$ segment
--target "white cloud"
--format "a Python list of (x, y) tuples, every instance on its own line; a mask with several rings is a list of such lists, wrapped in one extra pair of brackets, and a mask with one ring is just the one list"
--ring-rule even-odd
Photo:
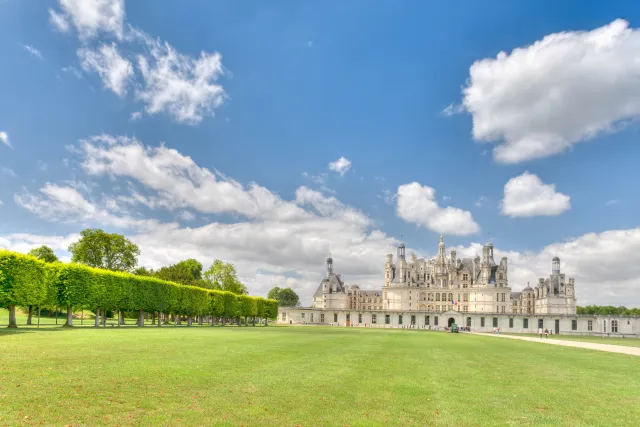
[(444, 195), (443, 197), (442, 195), (442, 200), (446, 202), (451, 200), (451, 197), (449, 196)]
[(183, 220), (186, 221), (191, 221), (197, 218), (196, 217), (192, 212), (188, 211), (183, 211), (178, 214), (178, 218)]
[(61, 69), (63, 72), (71, 74), (77, 78), (80, 79), (82, 78), (82, 73), (78, 69), (73, 66), (66, 66), (68, 67), (64, 67)]
[(142, 118), (142, 112), (138, 111), (137, 111), (130, 113), (130, 121), (136, 121)]
[(137, 91), (136, 98), (144, 103), (146, 112), (150, 114), (165, 112), (178, 121), (191, 124), (199, 123), (205, 115), (213, 116), (214, 110), (222, 105), (227, 98), (224, 88), (216, 82), (224, 73), (221, 56), (218, 52), (211, 54), (203, 51), (197, 59), (179, 53), (168, 43), (153, 39), (140, 31), (133, 32), (137, 39), (144, 41), (149, 51), (149, 55), (138, 55), (138, 65), (143, 81), (142, 88)]
[(620, 201), (616, 199), (610, 199), (612, 200), (608, 200), (605, 204), (606, 206), (610, 206), (618, 204)]
[(544, 184), (536, 175), (525, 172), (521, 175), (510, 179), (506, 184), (504, 188), (504, 198), (502, 202), (502, 214), (513, 217), (552, 216), (557, 216), (570, 209), (570, 197), (562, 193), (556, 192), (554, 184)]
[(352, 162), (343, 156), (341, 157), (335, 161), (331, 162), (328, 166), (329, 170), (335, 171), (336, 172), (342, 176), (351, 168), (352, 164)]
[(43, 59), (43, 57), (40, 51), (34, 47), (29, 45), (23, 45), (24, 49), (31, 55), (36, 57), (40, 59)]
[[(235, 263), (241, 277), (255, 294), (265, 294), (270, 287), (287, 283), (299, 291), (307, 303), (322, 277), (326, 255), (330, 250), (340, 270), (351, 283), (358, 283), (366, 287), (379, 286), (384, 264), (384, 255), (393, 250), (395, 240), (374, 227), (371, 220), (363, 213), (319, 192), (303, 186), (297, 189), (294, 200), (284, 200), (269, 190), (256, 184), (243, 185), (217, 172), (200, 167), (190, 158), (166, 147), (146, 147), (134, 139), (101, 135), (81, 142), (80, 147), (71, 151), (79, 156), (83, 170), (91, 176), (109, 176), (112, 181), (110, 188), (115, 194), (90, 197), (81, 194), (67, 182), (63, 185), (50, 183), (35, 194), (24, 192), (14, 197), (19, 205), (50, 221), (98, 225), (129, 230), (129, 237), (142, 247), (141, 263), (150, 267), (165, 265), (190, 257), (200, 260), (205, 266), (218, 256)], [(168, 210), (178, 218), (205, 218), (201, 215), (227, 214), (228, 222), (212, 222), (197, 228), (182, 227), (152, 219), (141, 220), (136, 208), (145, 208), (145, 218), (165, 217), (160, 211)], [(2, 236), (14, 244), (22, 240), (10, 235)]]
[(13, 148), (9, 140), (9, 137), (7, 133), (3, 131), (0, 131), (0, 142), (1, 142), (11, 148)]
[(488, 198), (484, 196), (480, 196), (480, 198), (475, 202), (475, 206), (480, 207), (484, 206), (485, 204), (488, 200)]
[(114, 36), (118, 39), (122, 39), (124, 31), (124, 21), (125, 13), (124, 0), (59, 0), (60, 12), (49, 8), (50, 20), (53, 26), (58, 30), (62, 32), (68, 32), (72, 24), (76, 29), (80, 38), (86, 40), (94, 37), (100, 33), (109, 34)]
[(441, 113), (443, 115), (448, 117), (451, 116), (458, 114), (463, 113), (465, 110), (464, 106), (459, 104), (454, 104), (452, 103), (447, 106)]
[(111, 90), (119, 96), (123, 96), (126, 92), (126, 88), (133, 75), (133, 67), (131, 63), (120, 55), (114, 42), (111, 45), (103, 44), (96, 50), (86, 48), (82, 48), (78, 50), (77, 54), (81, 61), (83, 69), (88, 72), (93, 71), (97, 72), (103, 81), (104, 87)]
[(394, 204), (397, 197), (397, 194), (388, 189), (384, 189), (377, 197), (381, 199), (382, 199), (385, 204), (392, 205)]
[(2, 174), (3, 175), (9, 176), (13, 178), (17, 178), (18, 176), (15, 172), (15, 171), (9, 168), (3, 167), (0, 170), (0, 171)]
[(398, 186), (397, 197), (397, 215), (404, 220), (426, 228), (432, 231), (441, 233), (457, 235), (468, 235), (476, 233), (480, 230), (479, 225), (474, 221), (470, 212), (454, 207), (440, 207), (436, 200), (435, 190), (427, 186), (423, 186), (416, 182)]
[(620, 122), (640, 117), (640, 62), (636, 61), (636, 53), (640, 47), (640, 30), (629, 28), (627, 22), (620, 19), (591, 31), (564, 32), (551, 34), (529, 46), (515, 49), (509, 54), (501, 52), (494, 58), (488, 58), (477, 61), (471, 66), (469, 82), (463, 91), (463, 104), (473, 118), (473, 135), (476, 140), (500, 142), (493, 152), (495, 160), (503, 163), (516, 163), (560, 153), (568, 149), (574, 144), (588, 140), (604, 132), (616, 131)]

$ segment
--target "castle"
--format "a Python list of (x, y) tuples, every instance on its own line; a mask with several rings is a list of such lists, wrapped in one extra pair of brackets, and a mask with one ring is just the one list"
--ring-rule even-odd
[(413, 254), (409, 262), (405, 255), (405, 246), (402, 242), (397, 249), (397, 259), (395, 264), (391, 253), (386, 256), (384, 283), (381, 290), (362, 290), (356, 285), (346, 286), (339, 275), (333, 272), (333, 261), (330, 256), (327, 260), (327, 271), (314, 296), (313, 308), (334, 309), (378, 310), (441, 312), (450, 311), (477, 313), (551, 314), (576, 314), (574, 279), (560, 272), (560, 258), (553, 257), (551, 275), (547, 278), (539, 278), (534, 290), (528, 285), (520, 292), (512, 292), (508, 278), (508, 260), (504, 256), (497, 264), (494, 259), (493, 246), (490, 242), (483, 247), (482, 258), (458, 258), (455, 249), (447, 257), (444, 240), (441, 235), (436, 258), (426, 260)]

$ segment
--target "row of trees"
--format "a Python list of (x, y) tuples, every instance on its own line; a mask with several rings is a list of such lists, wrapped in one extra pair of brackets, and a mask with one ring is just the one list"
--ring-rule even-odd
[(104, 317), (107, 310), (119, 312), (119, 323), (123, 321), (122, 311), (137, 311), (139, 315), (138, 325), (143, 327), (145, 312), (166, 318), (169, 314), (177, 316), (186, 316), (190, 325), (194, 317), (227, 318), (245, 318), (245, 323), (251, 318), (276, 319), (278, 301), (195, 286), (183, 285), (151, 276), (146, 276), (95, 268), (73, 262), (68, 264), (56, 261), (46, 249), (39, 248), (40, 257), (53, 262), (46, 262), (34, 256), (0, 250), (0, 307), (8, 308), (10, 313), (9, 327), (17, 327), (15, 312), (16, 307), (64, 307), (67, 311), (67, 326), (73, 326), (73, 309), (90, 309), (96, 311), (96, 326), (101, 312)]
[(614, 306), (604, 306), (591, 305), (583, 307), (578, 305), (577, 309), (577, 314), (600, 315), (629, 315), (640, 316), (640, 308), (634, 308), (630, 309), (623, 306), (616, 307)]

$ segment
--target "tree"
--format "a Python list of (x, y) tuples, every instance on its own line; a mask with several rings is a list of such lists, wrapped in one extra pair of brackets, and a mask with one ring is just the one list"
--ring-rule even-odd
[(82, 263), (92, 267), (114, 271), (129, 272), (136, 266), (138, 257), (140, 253), (139, 247), (127, 239), (122, 235), (114, 233), (107, 233), (100, 229), (86, 229), (81, 232), (81, 239), (69, 246), (69, 250), (72, 254), (72, 262)]
[(300, 304), (299, 297), (292, 288), (283, 288), (275, 287), (269, 291), (268, 296), (269, 299), (277, 300), (280, 307), (295, 307)]
[(147, 269), (146, 267), (142, 266), (137, 268), (132, 272), (132, 274), (140, 276), (154, 276), (155, 274), (154, 270), (152, 269)]
[(181, 284), (192, 286), (201, 286), (202, 272), (202, 264), (194, 259), (186, 259), (168, 267), (163, 267), (155, 273), (155, 277), (164, 280), (175, 282)]
[(216, 259), (208, 270), (203, 274), (203, 283), (205, 287), (216, 290), (221, 290), (231, 292), (235, 294), (241, 295), (249, 293), (246, 286), (239, 281), (234, 265), (220, 260)]
[(59, 260), (52, 249), (49, 247), (44, 245), (33, 249), (29, 251), (29, 255), (33, 256), (47, 263), (58, 262)]

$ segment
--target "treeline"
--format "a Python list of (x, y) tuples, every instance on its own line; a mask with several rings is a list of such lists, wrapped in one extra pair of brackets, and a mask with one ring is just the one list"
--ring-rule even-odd
[(277, 317), (278, 302), (274, 300), (193, 286), (183, 285), (151, 276), (145, 276), (96, 268), (76, 263), (46, 262), (32, 256), (0, 249), (0, 307), (10, 309), (9, 327), (17, 327), (15, 312), (18, 306), (33, 309), (61, 307), (67, 310), (66, 326), (73, 326), (73, 311), (83, 309), (95, 311), (97, 327), (102, 313), (102, 323), (105, 323), (107, 311), (118, 312), (118, 323), (123, 324), (123, 312), (138, 311), (138, 326), (144, 326), (145, 313), (150, 313), (159, 319), (158, 327), (171, 316), (186, 317), (189, 325), (196, 317), (201, 324), (204, 318), (210, 320), (212, 326), (219, 317), (224, 325), (226, 319), (244, 319), (247, 325), (250, 318), (254, 323), (258, 319), (273, 319)]
[(576, 310), (577, 314), (596, 315), (629, 315), (640, 316), (640, 308), (634, 308), (630, 309), (623, 306), (616, 307), (614, 306), (605, 306), (589, 305), (584, 307), (578, 306)]

